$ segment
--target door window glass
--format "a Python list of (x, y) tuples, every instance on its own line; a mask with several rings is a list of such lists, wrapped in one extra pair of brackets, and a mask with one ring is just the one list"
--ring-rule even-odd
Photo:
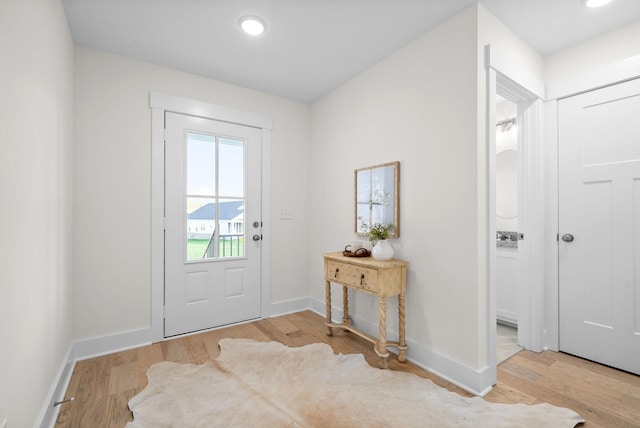
[(241, 257), (245, 256), (244, 215), (244, 178), (245, 170), (244, 166), (245, 148), (244, 141), (225, 137), (188, 132), (186, 148), (186, 209), (185, 240), (187, 261), (196, 261), (210, 259)]

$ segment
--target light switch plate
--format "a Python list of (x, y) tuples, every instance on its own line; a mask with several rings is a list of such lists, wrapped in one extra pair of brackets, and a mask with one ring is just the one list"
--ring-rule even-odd
[(286, 220), (294, 219), (293, 218), (293, 211), (291, 207), (280, 207), (279, 212), (279, 219)]

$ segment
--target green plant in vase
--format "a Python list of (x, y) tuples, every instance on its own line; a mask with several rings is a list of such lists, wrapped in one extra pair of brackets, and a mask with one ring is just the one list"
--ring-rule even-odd
[(365, 223), (362, 217), (358, 217), (358, 219), (361, 223), (360, 225), (360, 229), (363, 234), (367, 235), (372, 246), (372, 247), (376, 245), (378, 241), (388, 239), (390, 231), (394, 228), (393, 223), (385, 225), (381, 223), (375, 223), (370, 226)]

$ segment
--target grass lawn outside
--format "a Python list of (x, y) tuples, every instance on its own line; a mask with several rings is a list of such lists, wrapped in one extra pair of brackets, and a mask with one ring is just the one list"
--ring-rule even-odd
[[(220, 239), (219, 244), (220, 245), (219, 252), (219, 257), (235, 257), (244, 256), (244, 238), (238, 238), (240, 239), (226, 240)], [(209, 240), (207, 239), (189, 239), (187, 243), (187, 252), (188, 260), (197, 260), (201, 259), (207, 247)]]

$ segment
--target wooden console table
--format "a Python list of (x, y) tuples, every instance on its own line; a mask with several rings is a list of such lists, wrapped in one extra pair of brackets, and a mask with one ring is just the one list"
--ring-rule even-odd
[[(325, 326), (327, 335), (331, 337), (334, 328), (343, 329), (358, 335), (374, 344), (374, 350), (380, 358), (380, 368), (388, 368), (388, 360), (389, 354), (386, 347), (396, 347), (399, 352), (398, 359), (401, 363), (406, 361), (406, 329), (405, 322), (406, 267), (409, 263), (396, 259), (384, 261), (376, 260), (370, 257), (347, 257), (340, 252), (324, 254), (324, 270), (326, 302), (326, 317)], [(379, 337), (375, 337), (367, 334), (351, 325), (348, 314), (348, 288), (374, 295), (378, 298)], [(386, 341), (386, 308), (387, 298), (398, 294), (399, 332), (399, 342)], [(331, 282), (343, 285), (343, 323), (333, 323), (331, 312)]]

